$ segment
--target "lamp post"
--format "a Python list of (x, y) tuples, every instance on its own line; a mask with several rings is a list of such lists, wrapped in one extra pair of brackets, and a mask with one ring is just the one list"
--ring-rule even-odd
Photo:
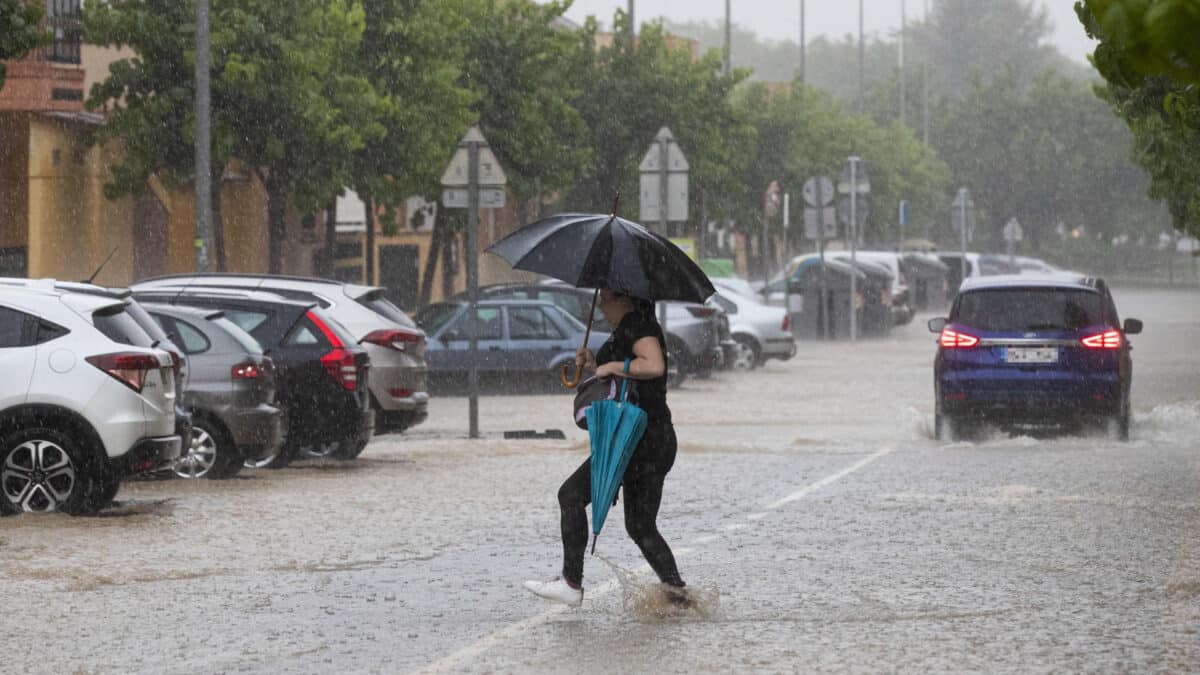
[(196, 127), (195, 152), (195, 202), (194, 207), (195, 225), (195, 253), (196, 271), (203, 274), (211, 271), (210, 257), (211, 227), (212, 216), (211, 209), (211, 140), (210, 67), (209, 0), (197, 0), (196, 11), (195, 50), (195, 105)]

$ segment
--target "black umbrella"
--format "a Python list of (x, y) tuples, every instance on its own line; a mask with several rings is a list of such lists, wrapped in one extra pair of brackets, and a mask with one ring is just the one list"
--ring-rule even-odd
[[(596, 288), (598, 293), (593, 299), (593, 314), (599, 289), (609, 289), (649, 301), (670, 300), (702, 303), (716, 291), (707, 276), (690, 257), (667, 239), (634, 222), (609, 214), (566, 213), (553, 216), (532, 223), (490, 246), (487, 251), (503, 258), (517, 269), (543, 274), (582, 288)], [(577, 372), (574, 382), (567, 380), (565, 367), (562, 380), (565, 386), (576, 386), (581, 378)], [(590, 334), (591, 318), (589, 314), (585, 345)]]

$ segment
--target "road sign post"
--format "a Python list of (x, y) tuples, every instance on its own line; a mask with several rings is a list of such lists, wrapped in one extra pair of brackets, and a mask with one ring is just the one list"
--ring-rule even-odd
[(467, 208), (466, 249), (465, 258), (468, 296), (467, 325), (469, 345), (468, 355), (469, 435), (471, 439), (480, 437), (478, 399), (479, 395), (478, 310), (478, 212), (481, 207), (481, 193), (486, 196), (488, 207), (503, 206), (503, 187), (507, 181), (505, 174), (483, 136), (477, 127), (472, 126), (463, 137), (442, 178), (443, 192), (443, 203), (446, 208)]
[(824, 175), (808, 178), (802, 189), (802, 196), (806, 204), (805, 213), (805, 238), (817, 241), (821, 268), (819, 284), (820, 299), (818, 305), (818, 318), (820, 325), (820, 339), (827, 339), (829, 335), (829, 319), (828, 315), (826, 263), (824, 255), (825, 249), (825, 240), (836, 237), (836, 214), (833, 205), (835, 190), (833, 181)]
[(1018, 220), (1014, 216), (1006, 224), (1003, 229), (1003, 236), (1006, 243), (1007, 253), (1009, 257), (1009, 262), (1011, 270), (1016, 270), (1015, 257), (1015, 252), (1016, 244), (1023, 240), (1023, 230)]
[[(688, 162), (668, 127), (662, 126), (639, 164), (640, 180), (639, 218), (643, 224), (657, 223), (658, 234), (670, 237), (669, 222), (685, 222), (688, 217)], [(659, 303), (659, 321), (665, 333), (667, 320), (665, 303)]]
[[(849, 216), (847, 226), (851, 257), (850, 292), (849, 304), (850, 308), (849, 327), (851, 341), (857, 341), (857, 273), (856, 250), (861, 224), (859, 214), (859, 197), (870, 192), (870, 183), (860, 157), (850, 156), (839, 180), (838, 191), (849, 195)], [(866, 213), (864, 208), (861, 220), (865, 221)]]
[(955, 224), (960, 233), (961, 250), (960, 269), (961, 279), (965, 280), (967, 276), (967, 262), (966, 258), (967, 242), (970, 235), (971, 223), (968, 217), (968, 211), (973, 211), (974, 205), (968, 189), (964, 187), (960, 187), (952, 204), (957, 210)]

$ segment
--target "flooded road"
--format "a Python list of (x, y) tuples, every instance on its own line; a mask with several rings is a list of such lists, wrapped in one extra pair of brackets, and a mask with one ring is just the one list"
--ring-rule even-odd
[[(554, 607), (526, 593), (521, 581), (557, 575), (560, 559), (556, 487), (587, 456), (587, 435), (570, 424), (570, 395), (489, 396), (480, 401), (482, 440), (468, 441), (465, 398), (432, 400), (429, 421), (402, 437), (380, 438), (354, 464), (308, 462), (278, 472), (250, 471), (225, 482), (140, 481), (124, 484), (115, 507), (94, 518), (19, 517), (0, 520), (0, 597), (5, 598), (3, 672), (596, 672), (866, 671), (1195, 670), (1200, 668), (1200, 308), (1197, 291), (1125, 290), (1114, 293), (1121, 315), (1145, 320), (1145, 333), (1134, 337), (1133, 440), (1119, 443), (1100, 432), (1042, 439), (993, 432), (974, 443), (943, 443), (932, 439), (932, 338), (921, 316), (884, 339), (850, 345), (801, 343), (797, 357), (755, 371), (690, 381), (670, 394), (681, 450), (667, 482), (659, 523), (700, 603), (699, 611), (665, 612), (638, 551), (624, 534), (621, 509), (614, 509), (585, 570), (586, 593), (582, 609)], [(503, 440), (503, 430), (562, 429), (568, 440)]]

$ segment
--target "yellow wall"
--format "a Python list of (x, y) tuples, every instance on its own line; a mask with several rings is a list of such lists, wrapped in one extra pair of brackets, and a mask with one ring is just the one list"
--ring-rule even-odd
[(128, 198), (111, 201), (105, 198), (103, 191), (107, 170), (113, 159), (114, 147), (87, 147), (79, 140), (83, 129), (72, 124), (44, 117), (32, 117), (29, 122), (30, 148), (28, 161), (29, 189), (28, 229), (29, 233), (29, 276), (79, 280), (88, 277), (116, 247), (116, 252), (96, 281), (108, 285), (123, 285), (132, 281), (132, 200)]
[(29, 152), (28, 115), (20, 113), (0, 113), (0, 248), (26, 246), (28, 238), (28, 160)]

